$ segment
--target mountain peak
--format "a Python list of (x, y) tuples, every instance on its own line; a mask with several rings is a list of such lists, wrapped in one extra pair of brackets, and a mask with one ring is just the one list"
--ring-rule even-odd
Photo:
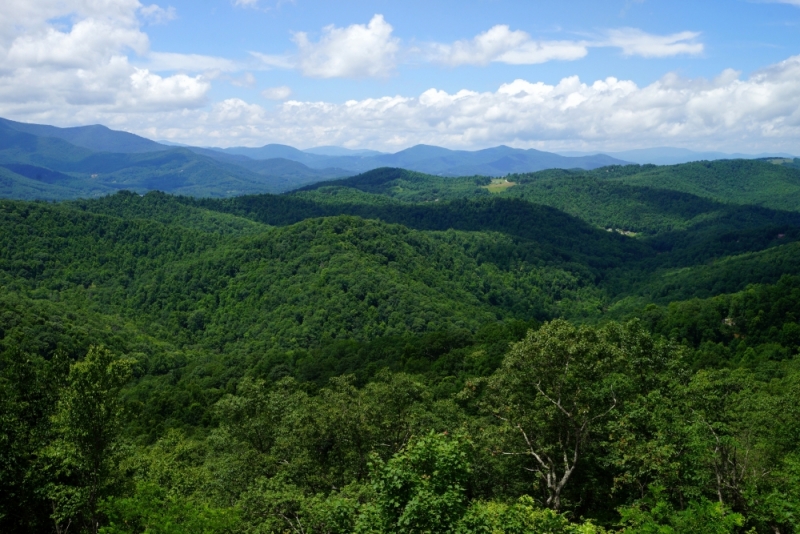
[(103, 125), (96, 124), (92, 125), (62, 128), (53, 126), (18, 122), (5, 119), (0, 119), (4, 126), (14, 130), (42, 137), (58, 138), (76, 146), (102, 152), (131, 153), (141, 153), (165, 150), (169, 147), (151, 140), (128, 132), (113, 130)]

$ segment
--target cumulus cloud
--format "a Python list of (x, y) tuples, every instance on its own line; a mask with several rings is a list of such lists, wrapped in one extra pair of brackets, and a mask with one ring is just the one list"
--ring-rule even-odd
[(291, 96), (292, 92), (291, 88), (287, 86), (279, 86), (265, 89), (261, 94), (265, 98), (271, 100), (286, 100)]
[(800, 141), (800, 56), (793, 57), (745, 78), (735, 71), (723, 71), (716, 79), (687, 79), (671, 74), (643, 88), (631, 81), (609, 78), (588, 83), (572, 76), (553, 84), (518, 79), (489, 92), (428, 90), (417, 96), (393, 96), (349, 101), (344, 103), (287, 101), (272, 110), (235, 98), (214, 104), (211, 108), (182, 113), (168, 112), (147, 124), (129, 124), (129, 129), (156, 137), (201, 144), (260, 146), (271, 141), (303, 146), (334, 144), (394, 151), (419, 143), (465, 148), (477, 148), (502, 144), (551, 150), (581, 149), (606, 150), (665, 145), (748, 151), (772, 150), (795, 151)]
[(535, 64), (555, 60), (572, 60), (584, 57), (588, 52), (586, 43), (563, 41), (534, 41), (528, 33), (519, 30), (513, 31), (506, 25), (497, 25), (471, 40), (456, 41), (452, 44), (430, 44), (430, 55), (433, 60), (452, 66), (467, 65), (485, 65), (491, 62), (500, 62), (512, 64)]
[(625, 55), (631, 56), (633, 55), (645, 57), (666, 57), (684, 54), (695, 55), (702, 53), (704, 49), (704, 45), (695, 41), (701, 35), (697, 32), (686, 31), (665, 36), (653, 35), (634, 28), (608, 30), (608, 39), (605, 44), (614, 47), (619, 47)]
[(198, 107), (205, 103), (205, 95), (209, 88), (209, 83), (200, 77), (191, 77), (184, 74), (173, 75), (165, 78), (152, 73), (145, 69), (135, 68), (130, 77), (130, 91), (119, 96), (128, 97), (127, 107), (139, 110), (181, 107)]
[[(129, 57), (145, 58), (151, 53), (148, 35), (142, 31), (140, 17), (155, 21), (170, 17), (174, 12), (155, 5), (143, 6), (135, 0), (42, 0), (35, 2), (19, 0), (7, 0), (3, 6), (4, 16), (0, 21), (0, 100), (4, 103), (1, 113), (23, 117), (27, 114), (43, 117), (69, 116), (73, 122), (78, 115), (110, 116), (119, 121), (118, 114), (195, 108), (205, 104), (210, 84), (208, 77), (182, 74), (161, 77), (153, 68), (138, 68), (129, 62)], [(187, 57), (167, 54), (153, 54), (153, 63), (160, 69), (168, 62), (188, 64)], [(53, 20), (71, 20), (71, 26), (56, 25)], [(192, 58), (198, 62), (202, 57)]]
[(354, 24), (345, 28), (338, 28), (331, 25), (324, 28), (321, 38), (316, 42), (312, 42), (306, 33), (300, 31), (293, 36), (298, 48), (298, 56), (297, 65), (304, 75), (321, 78), (347, 77), (352, 78), (375, 77), (384, 77), (390, 75), (395, 67), (395, 60), (399, 47), (399, 40), (392, 36), (393, 27), (385, 21), (383, 16), (378, 14), (374, 16), (367, 25)]
[(147, 36), (136, 28), (123, 26), (106, 20), (86, 19), (74, 24), (69, 32), (61, 32), (52, 27), (33, 34), (22, 35), (12, 41), (3, 64), (7, 67), (28, 67), (47, 66), (67, 68), (87, 68), (106, 58), (109, 53), (120, 53), (126, 49), (130, 49), (140, 54), (144, 54), (150, 45)]

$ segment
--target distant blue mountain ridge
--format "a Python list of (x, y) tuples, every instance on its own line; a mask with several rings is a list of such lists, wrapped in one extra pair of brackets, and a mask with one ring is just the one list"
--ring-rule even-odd
[[(786, 153), (779, 152), (754, 154), (738, 153), (729, 153), (710, 151), (694, 151), (686, 148), (664, 147), (655, 147), (644, 149), (637, 149), (615, 152), (606, 152), (608, 156), (639, 164), (672, 165), (704, 160), (741, 159), (786, 158), (795, 158), (796, 156)], [(586, 152), (561, 152), (561, 155), (572, 157), (579, 157), (593, 154)]]
[(221, 197), (262, 193), (278, 193), (323, 180), (346, 177), (354, 174), (340, 169), (312, 169), (300, 163), (285, 159), (258, 161), (242, 156), (227, 155), (213, 150), (168, 146), (128, 133), (114, 131), (103, 127), (57, 128), (50, 126), (26, 124), (0, 119), (0, 197), (5, 198), (53, 200), (102, 196), (124, 189), (143, 193), (150, 190), (158, 190), (183, 195)]
[[(280, 193), (325, 180), (344, 178), (382, 167), (395, 167), (441, 176), (502, 176), (554, 168), (589, 170), (605, 166), (638, 163), (672, 164), (701, 159), (722, 159), (728, 157), (763, 157), (767, 155), (751, 156), (693, 152), (685, 149), (659, 148), (621, 152), (611, 154), (573, 153), (558, 154), (532, 149), (518, 149), (502, 145), (477, 151), (455, 150), (421, 144), (393, 153), (325, 146), (301, 150), (287, 145), (271, 144), (260, 147), (234, 147), (230, 148), (196, 147), (169, 142), (160, 143), (131, 133), (113, 130), (101, 125), (61, 128), (53, 126), (18, 122), (0, 118), (0, 198), (54, 199), (104, 195), (122, 189), (144, 192), (155, 189), (183, 195), (221, 197), (259, 193)], [(783, 154), (771, 154), (775, 157), (791, 157)]]
[[(503, 176), (510, 173), (533, 172), (550, 168), (576, 168), (589, 170), (604, 166), (627, 163), (626, 161), (599, 154), (576, 157), (567, 157), (545, 151), (517, 149), (506, 146), (500, 146), (476, 151), (452, 150), (440, 147), (420, 144), (392, 154), (378, 153), (370, 151), (348, 151), (341, 149), (334, 151), (329, 147), (300, 150), (287, 145), (269, 144), (259, 148), (238, 147), (214, 150), (227, 155), (237, 155), (259, 160), (275, 158), (283, 158), (293, 160), (315, 169), (338, 168), (355, 173), (359, 173), (383, 167), (395, 167), (442, 176), (457, 176), (474, 175)], [(335, 151), (342, 155), (332, 155)]]
[[(415, 171), (446, 176), (471, 175), (476, 174), (498, 176), (516, 172), (532, 172), (549, 168), (572, 168), (591, 169), (608, 165), (625, 163), (625, 161), (599, 154), (570, 157), (531, 149), (525, 150), (502, 146), (475, 151), (454, 150), (428, 145), (417, 145), (393, 154), (389, 154), (368, 150), (356, 150), (327, 146), (301, 150), (287, 145), (271, 144), (259, 147), (208, 148), (159, 143), (127, 132), (115, 131), (100, 125), (66, 128), (24, 123), (0, 119), (7, 128), (41, 137), (59, 138), (76, 146), (96, 151), (123, 153), (143, 153), (185, 148), (208, 157), (229, 163), (242, 165), (246, 158), (253, 160), (283, 159), (297, 162), (315, 170), (338, 169), (340, 173), (358, 173), (386, 166), (400, 167)], [(240, 156), (236, 160), (227, 156)]]

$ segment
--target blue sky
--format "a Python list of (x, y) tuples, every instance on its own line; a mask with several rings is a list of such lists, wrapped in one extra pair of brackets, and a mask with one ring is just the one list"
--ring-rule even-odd
[(149, 28), (153, 49), (220, 56), (247, 62), (251, 51), (275, 55), (294, 53), (293, 32), (305, 32), (317, 39), (325, 26), (347, 27), (353, 24), (367, 24), (375, 14), (382, 14), (406, 47), (431, 42), (447, 43), (470, 39), (498, 24), (529, 33), (534, 39), (549, 40), (601, 39), (607, 29), (630, 27), (661, 36), (687, 31), (701, 33), (696, 41), (703, 44), (703, 54), (655, 58), (626, 56), (617, 49), (596, 49), (578, 61), (555, 61), (534, 65), (507, 65), (495, 62), (484, 67), (445, 68), (413, 61), (398, 68), (396, 74), (386, 79), (334, 80), (310, 80), (293, 71), (255, 72), (259, 84), (292, 85), (298, 98), (343, 100), (398, 94), (420, 93), (432, 87), (456, 93), (459, 89), (494, 90), (501, 84), (520, 77), (550, 83), (575, 74), (588, 81), (613, 76), (643, 85), (653, 82), (671, 70), (690, 77), (714, 77), (728, 67), (748, 73), (800, 53), (800, 7), (779, 3), (756, 3), (737, 0), (719, 1), (572, 1), (544, 2), (489, 0), (483, 1), (356, 1), (326, 2), (298, 0), (281, 4), (261, 2), (265, 10), (236, 8), (225, 2), (173, 2), (179, 17), (170, 24)]
[(0, 9), (0, 115), (17, 120), (68, 125), (100, 123), (155, 138), (202, 145), (261, 145), (276, 141), (304, 148), (324, 144), (394, 151), (419, 143), (471, 149), (503, 144), (552, 150), (611, 150), (665, 146), (749, 152), (780, 151), (800, 153), (800, 2), (638, 0), (533, 2), (501, 0), (455, 1), (370, 1), (262, 0), (176, 1), (158, 4), (128, 0), (7, 0)]

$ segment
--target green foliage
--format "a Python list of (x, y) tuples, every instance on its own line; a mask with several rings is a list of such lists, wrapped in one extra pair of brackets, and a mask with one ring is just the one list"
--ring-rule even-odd
[(59, 392), (59, 387), (69, 363), (60, 352), (49, 361), (35, 353), (29, 354), (13, 347), (0, 353), (0, 486), (3, 490), (0, 494), (0, 523), (4, 531), (41, 531), (50, 528), (49, 515), (53, 512), (41, 495), (42, 489), (49, 481), (41, 462), (41, 449), (52, 435), (51, 422)]
[(620, 182), (635, 185), (641, 185), (684, 192), (723, 202), (743, 204), (752, 204), (777, 209), (796, 211), (800, 197), (800, 171), (788, 166), (776, 165), (762, 160), (720, 160), (688, 163), (680, 165), (655, 167), (633, 175), (621, 178)]
[(215, 349), (242, 342), (261, 347), (301, 348), (343, 338), (362, 339), (456, 328), (476, 329), (480, 323), (500, 317), (538, 318), (563, 313), (559, 308), (565, 306), (588, 313), (597, 308), (600, 295), (589, 286), (588, 273), (535, 264), (535, 256), (508, 257), (515, 241), (492, 234), (425, 233), (350, 217), (318, 219), (234, 240), (137, 219), (123, 220), (45, 206), (8, 204), (5, 213), (8, 230), (0, 235), (5, 248), (3, 267), (11, 286), (46, 294), (55, 290), (85, 306), (103, 312), (129, 313), (178, 333), (181, 342), (198, 342)]
[(620, 235), (603, 232), (565, 214), (547, 207), (516, 200), (496, 198), (413, 204), (403, 203), (363, 203), (315, 202), (293, 196), (258, 195), (219, 200), (184, 200), (194, 205), (250, 218), (266, 224), (282, 226), (313, 217), (334, 216), (345, 214), (393, 223), (420, 230), (444, 231), (451, 229), (475, 232), (496, 231), (513, 237), (522, 254), (556, 263), (573, 261), (606, 267), (647, 252), (639, 244), (625, 239)]
[[(698, 299), (672, 303), (664, 307), (650, 306), (642, 312), (642, 317), (649, 322), (653, 331), (675, 338), (697, 349), (696, 357), (697, 366), (722, 366), (740, 363), (751, 366), (768, 364), (769, 360), (785, 360), (800, 351), (800, 310), (797, 303), (800, 298), (800, 277), (784, 275), (774, 284), (748, 286), (744, 291), (721, 295), (704, 300)], [(754, 359), (750, 356), (744, 357), (748, 350), (764, 356)], [(779, 346), (778, 350), (768, 354), (768, 346)]]
[(689, 532), (700, 534), (730, 534), (736, 532), (745, 523), (742, 514), (732, 513), (721, 504), (708, 501), (692, 502), (685, 510), (675, 510), (670, 503), (661, 499), (661, 492), (660, 488), (654, 488), (652, 496), (647, 504), (642, 503), (621, 509), (622, 522), (625, 526), (623, 532), (634, 534), (675, 534)]
[(536, 475), (535, 483), (546, 506), (558, 511), (562, 506), (563, 493), (569, 494), (569, 482), (607, 430), (609, 422), (618, 418), (626, 406), (627, 401), (641, 395), (648, 395), (658, 384), (653, 375), (665, 375), (681, 354), (675, 346), (653, 339), (636, 321), (623, 326), (611, 324), (601, 329), (574, 326), (564, 321), (554, 321), (535, 331), (531, 331), (524, 340), (514, 345), (500, 368), (488, 381), (483, 408), (502, 421), (500, 437), (494, 446), (498, 453), (528, 457), (526, 469)]
[[(454, 532), (454, 527), (463, 515), (467, 507), (466, 487), (469, 475), (469, 466), (467, 445), (462, 438), (431, 433), (426, 436), (411, 441), (407, 448), (382, 465), (378, 464), (375, 468), (379, 470), (374, 486), (378, 516), (384, 527), (378, 531), (403, 533), (422, 532), (441, 533)], [(377, 525), (369, 525), (370, 530)], [(371, 523), (375, 518), (369, 517)]]
[[(723, 532), (796, 533), (799, 505), (800, 333), (798, 213), (767, 209), (779, 193), (791, 198), (792, 169), (781, 163), (721, 163), (669, 167), (625, 166), (589, 171), (550, 171), (510, 177), (517, 185), (490, 197), (483, 177), (449, 179), (387, 169), (281, 196), (263, 195), (214, 200), (130, 192), (61, 204), (0, 201), (0, 530), (7, 532), (475, 532)], [(194, 164), (193, 156), (173, 151), (108, 158), (76, 153), (69, 165), (91, 163), (114, 173), (159, 160), (175, 173)], [(41, 160), (3, 161), (1, 171), (38, 183), (76, 179), (77, 171), (54, 172)], [(60, 143), (12, 136), (7, 154), (33, 154), (41, 142), (57, 160)], [(760, 206), (731, 204), (737, 187)], [(610, 317), (639, 319), (615, 324)], [(685, 191), (688, 178), (700, 189)]]
[(460, 534), (526, 534), (530, 533), (555, 534), (603, 534), (606, 530), (589, 522), (578, 524), (570, 523), (566, 517), (551, 510), (538, 508), (529, 496), (522, 496), (516, 503), (508, 504), (493, 501), (473, 503), (459, 524), (456, 531)]
[[(343, 189), (356, 190), (373, 195), (398, 201), (419, 203), (444, 201), (469, 196), (489, 196), (488, 191), (483, 188), (486, 177), (471, 176), (443, 178), (398, 168), (380, 168), (349, 178), (310, 185), (299, 189), (296, 194), (301, 197), (315, 199), (333, 195), (340, 196)], [(315, 192), (311, 195), (304, 192)]]
[(119, 359), (108, 350), (92, 346), (84, 359), (72, 364), (53, 417), (55, 439), (43, 450), (51, 480), (43, 489), (52, 504), (52, 515), (57, 531), (67, 531), (72, 522), (81, 523), (84, 529), (93, 533), (98, 532), (100, 521), (99, 502), (114, 491), (117, 475), (118, 442), (123, 408), (118, 395), (122, 387), (129, 379), (132, 362)]
[(122, 191), (114, 195), (110, 195), (93, 201), (74, 201), (68, 204), (79, 210), (129, 219), (145, 219), (189, 229), (210, 233), (226, 235), (250, 235), (266, 231), (265, 226), (246, 219), (185, 205), (175, 197), (156, 191), (149, 192), (143, 196), (127, 191)]
[(103, 503), (103, 511), (107, 517), (107, 525), (99, 529), (100, 534), (213, 534), (237, 531), (238, 519), (235, 511), (210, 507), (206, 504), (183, 500), (169, 493), (162, 488), (152, 483), (140, 483), (131, 497), (111, 498)]

